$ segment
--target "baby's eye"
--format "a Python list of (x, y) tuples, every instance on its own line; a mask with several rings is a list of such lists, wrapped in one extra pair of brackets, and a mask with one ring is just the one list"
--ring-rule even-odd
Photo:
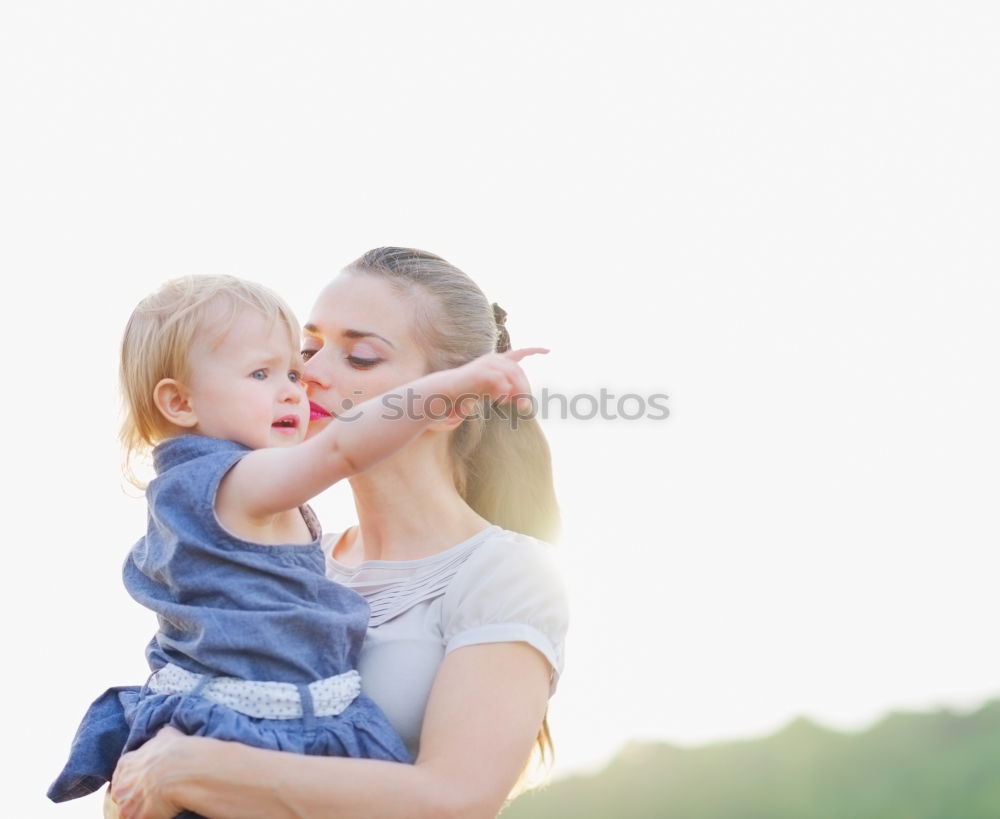
[(288, 372), (288, 376), (289, 380), (293, 383), (301, 383), (301, 374), (297, 371), (293, 370)]
[(257, 380), (264, 380), (268, 377), (268, 373), (266, 369), (260, 369), (253, 371), (250, 375), (251, 378)]

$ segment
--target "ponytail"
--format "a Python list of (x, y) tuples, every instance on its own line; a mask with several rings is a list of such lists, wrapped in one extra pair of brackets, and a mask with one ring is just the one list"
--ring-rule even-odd
[(559, 530), (559, 513), (552, 477), (550, 451), (541, 427), (536, 419), (518, 415), (512, 404), (504, 406), (494, 404), (485, 407), (484, 418), (468, 418), (452, 438), (452, 456), (456, 466), (458, 488), (465, 501), (482, 517), (505, 528), (551, 542), (557, 538)]

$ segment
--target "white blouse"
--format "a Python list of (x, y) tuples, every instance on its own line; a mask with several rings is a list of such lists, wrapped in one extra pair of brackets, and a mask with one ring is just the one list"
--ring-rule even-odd
[(374, 700), (383, 710), (415, 757), (418, 752), (423, 716), (434, 678), (445, 655), (458, 648), (483, 643), (526, 642), (546, 657), (552, 668), (550, 695), (554, 691), (564, 665), (564, 641), (569, 619), (566, 593), (551, 554), (552, 547), (542, 541), (492, 525), (468, 539), (438, 554), (412, 561), (366, 561), (354, 567), (340, 563), (330, 555), (341, 534), (324, 536), (328, 578), (351, 588), (368, 599), (372, 614), (359, 662), (363, 692)]

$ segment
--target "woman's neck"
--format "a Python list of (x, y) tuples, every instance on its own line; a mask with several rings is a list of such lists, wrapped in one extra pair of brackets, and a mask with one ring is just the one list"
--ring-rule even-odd
[(439, 553), (470, 537), (491, 524), (467, 505), (455, 487), (450, 472), (434, 459), (397, 457), (350, 479), (360, 526), (349, 534), (338, 551), (338, 558), (353, 564), (366, 560), (413, 560)]

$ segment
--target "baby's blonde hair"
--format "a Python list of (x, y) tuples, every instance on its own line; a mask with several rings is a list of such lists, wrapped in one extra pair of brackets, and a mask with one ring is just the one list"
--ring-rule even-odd
[(222, 337), (242, 309), (252, 308), (266, 318), (283, 321), (293, 345), (299, 342), (299, 325), (290, 308), (277, 294), (258, 284), (227, 275), (196, 275), (169, 280), (136, 306), (125, 329), (122, 341), (119, 372), (124, 410), (120, 439), (123, 446), (127, 475), (134, 456), (149, 449), (172, 435), (172, 429), (155, 405), (154, 390), (161, 380), (171, 378), (183, 381), (190, 375), (189, 349), (197, 336), (207, 330)]

